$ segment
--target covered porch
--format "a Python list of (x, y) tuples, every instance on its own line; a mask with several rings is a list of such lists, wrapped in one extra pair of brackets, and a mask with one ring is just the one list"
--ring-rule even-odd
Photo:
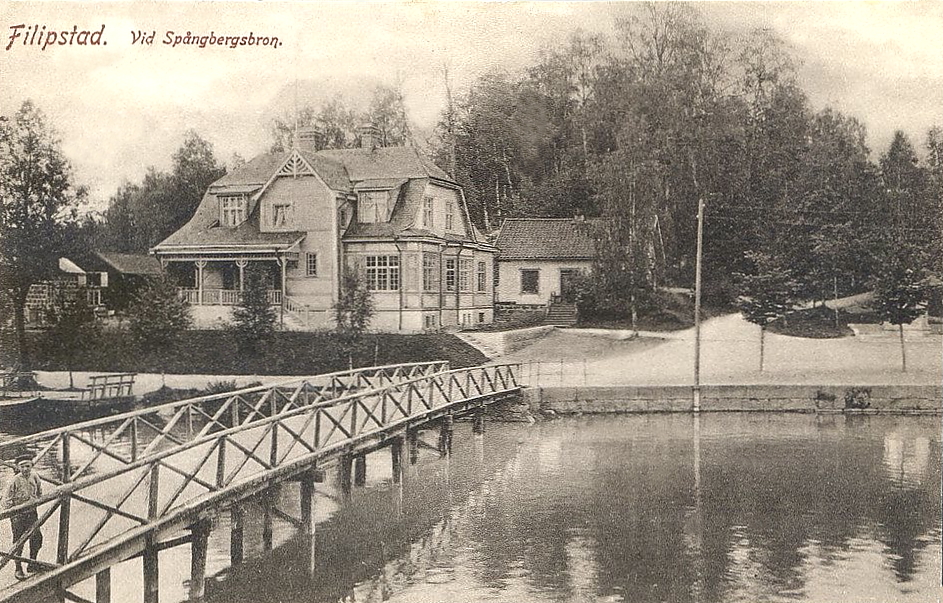
[(309, 309), (291, 298), (287, 292), (287, 270), (298, 262), (300, 245), (303, 235), (286, 233), (277, 236), (283, 240), (272, 240), (265, 243), (198, 245), (175, 245), (161, 244), (153, 250), (167, 273), (178, 285), (179, 295), (190, 304), (200, 307), (230, 307), (239, 303), (247, 281), (247, 271), (251, 268), (261, 268), (270, 304), (279, 308), (280, 321), (284, 323), (286, 314), (306, 315)]
[[(243, 258), (232, 260), (221, 260), (167, 261), (167, 270), (179, 285), (178, 291), (182, 299), (193, 305), (230, 306), (238, 304), (245, 288), (246, 272), (250, 267), (250, 260)], [(282, 272), (287, 262), (266, 260), (254, 260), (251, 265), (261, 267), (266, 282), (267, 298), (271, 305), (280, 306), (285, 295), (285, 280), (282, 276)]]

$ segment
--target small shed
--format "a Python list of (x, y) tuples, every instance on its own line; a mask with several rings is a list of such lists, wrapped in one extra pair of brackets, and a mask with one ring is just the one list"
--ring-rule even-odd
[(96, 271), (106, 274), (102, 287), (103, 302), (106, 307), (111, 310), (121, 311), (126, 309), (133, 295), (148, 279), (160, 277), (162, 273), (162, 266), (156, 258), (146, 255), (95, 251), (82, 258), (78, 263), (87, 271)]
[(548, 305), (553, 296), (567, 297), (572, 293), (571, 286), (577, 275), (591, 270), (595, 256), (594, 220), (585, 220), (581, 218), (511, 218), (504, 221), (497, 235), (495, 244), (498, 249), (496, 301), (524, 305)]

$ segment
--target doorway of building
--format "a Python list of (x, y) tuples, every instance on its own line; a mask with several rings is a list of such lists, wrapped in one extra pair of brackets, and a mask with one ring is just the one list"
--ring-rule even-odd
[(572, 268), (560, 268), (560, 295), (564, 302), (571, 303), (575, 301), (576, 289), (576, 283), (581, 270)]

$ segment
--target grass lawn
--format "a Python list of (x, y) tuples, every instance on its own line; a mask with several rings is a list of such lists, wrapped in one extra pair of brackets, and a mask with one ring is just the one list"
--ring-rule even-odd
[[(79, 355), (71, 369), (77, 371), (121, 372), (187, 374), (278, 375), (309, 375), (343, 370), (348, 367), (348, 358), (332, 332), (277, 332), (274, 343), (263, 354), (251, 358), (240, 353), (231, 335), (222, 330), (193, 330), (186, 332), (175, 349), (147, 355), (136, 349), (125, 329), (106, 328), (99, 339), (93, 342)], [(366, 334), (353, 354), (354, 367), (440, 360), (449, 360), (453, 368), (477, 365), (488, 360), (479, 351), (450, 334)], [(64, 361), (57, 357), (55, 342), (50, 341), (40, 332), (30, 332), (28, 336), (34, 370), (68, 370)], [(8, 365), (12, 362), (13, 346), (3, 346), (1, 360)]]
[(845, 337), (853, 335), (853, 330), (847, 325), (859, 323), (880, 323), (879, 318), (872, 312), (860, 308), (838, 309), (838, 319), (836, 324), (835, 310), (822, 306), (795, 311), (788, 314), (785, 320), (781, 318), (774, 321), (768, 325), (768, 331), (778, 334), (799, 337), (821, 339)]

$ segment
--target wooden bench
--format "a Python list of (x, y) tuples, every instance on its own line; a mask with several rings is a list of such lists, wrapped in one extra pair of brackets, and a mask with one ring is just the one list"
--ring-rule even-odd
[(131, 397), (136, 373), (114, 373), (112, 374), (92, 375), (89, 379), (89, 384), (82, 392), (81, 400), (86, 401), (92, 401)]

